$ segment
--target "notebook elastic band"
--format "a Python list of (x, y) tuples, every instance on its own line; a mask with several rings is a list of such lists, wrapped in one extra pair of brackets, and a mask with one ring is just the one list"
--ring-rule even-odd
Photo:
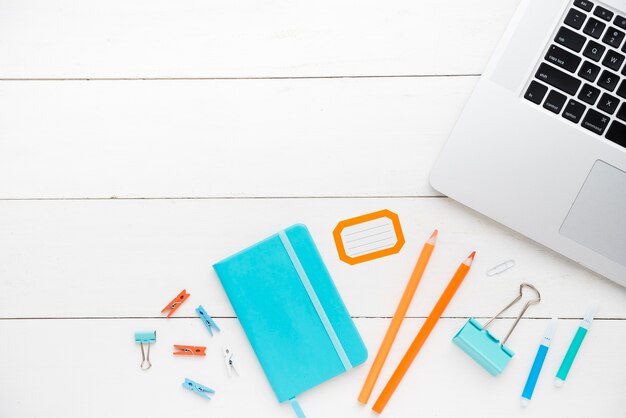
[(317, 295), (288, 238), (284, 231), (279, 232), (279, 236), (294, 266), (305, 289), (312, 302), (317, 313), (341, 361), (345, 369), (348, 370), (353, 367), (323, 307)]
[(298, 418), (306, 418), (306, 417), (300, 405), (296, 399), (295, 397), (290, 399), (289, 400), (292, 408), (296, 414)]

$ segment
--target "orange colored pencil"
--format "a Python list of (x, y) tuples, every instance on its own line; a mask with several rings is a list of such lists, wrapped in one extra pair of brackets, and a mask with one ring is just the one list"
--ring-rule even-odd
[(468, 258), (461, 264), (436, 304), (391, 377), (374, 405), (372, 409), (376, 412), (380, 414), (383, 410), (404, 376), (439, 319), (460, 285), (469, 271), (476, 252), (472, 252)]
[(363, 404), (367, 403), (394, 341), (410, 305), (416, 290), (434, 249), (438, 232), (439, 231), (435, 230), (424, 245), (398, 305), (388, 329), (384, 337), (376, 357), (372, 365), (358, 398), (358, 401)]

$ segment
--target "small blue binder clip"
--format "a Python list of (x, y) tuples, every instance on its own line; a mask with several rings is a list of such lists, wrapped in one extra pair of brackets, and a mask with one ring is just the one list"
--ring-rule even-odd
[[(150, 354), (150, 345), (156, 342), (156, 331), (146, 331), (142, 332), (135, 332), (135, 342), (141, 345), (142, 359), (140, 366), (141, 370), (147, 370), (151, 367), (151, 363), (149, 358)], [(147, 344), (147, 355), (144, 349), (144, 344)]]
[(211, 400), (210, 394), (215, 394), (215, 391), (212, 389), (195, 382), (190, 379), (186, 378), (182, 385), (184, 388), (188, 389), (205, 398)]
[(220, 332), (220, 329), (211, 317), (211, 316), (207, 314), (204, 308), (201, 305), (196, 308), (196, 311), (199, 316), (211, 335), (212, 336), (214, 335), (213, 331), (213, 327), (216, 331), (216, 332)]
[[(530, 306), (539, 303), (541, 299), (540, 294), (534, 286), (526, 283), (522, 283), (517, 297), (483, 326), (474, 318), (470, 318), (467, 322), (457, 333), (453, 338), (453, 342), (457, 345), (486, 370), (490, 373), (495, 376), (502, 372), (515, 353), (505, 345), (505, 344), (523, 315)], [(501, 342), (488, 331), (487, 327), (498, 317), (521, 299), (525, 286), (536, 293), (536, 298), (528, 301), (516, 319), (514, 323), (505, 337)]]

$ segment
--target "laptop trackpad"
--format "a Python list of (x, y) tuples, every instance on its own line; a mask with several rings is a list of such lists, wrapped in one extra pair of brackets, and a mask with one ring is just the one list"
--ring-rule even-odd
[(561, 234), (610, 259), (626, 267), (626, 173), (598, 159), (593, 167), (560, 229)]

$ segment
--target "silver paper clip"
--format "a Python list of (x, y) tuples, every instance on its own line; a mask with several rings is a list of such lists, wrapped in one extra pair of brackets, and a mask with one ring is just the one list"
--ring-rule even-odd
[[(142, 357), (142, 361), (139, 367), (143, 370), (148, 370), (151, 366), (150, 357), (150, 345), (156, 342), (156, 331), (148, 331), (144, 332), (135, 332), (135, 342), (140, 344), (141, 348)], [(144, 349), (144, 344), (147, 344), (147, 355)]]
[(229, 377), (235, 376), (239, 376), (239, 374), (234, 365), (233, 358), (233, 354), (231, 350), (227, 347), (222, 347), (223, 354), (225, 363)]
[(514, 267), (516, 264), (515, 260), (510, 259), (504, 262), (495, 266), (487, 271), (486, 273), (489, 277), (500, 274)]

